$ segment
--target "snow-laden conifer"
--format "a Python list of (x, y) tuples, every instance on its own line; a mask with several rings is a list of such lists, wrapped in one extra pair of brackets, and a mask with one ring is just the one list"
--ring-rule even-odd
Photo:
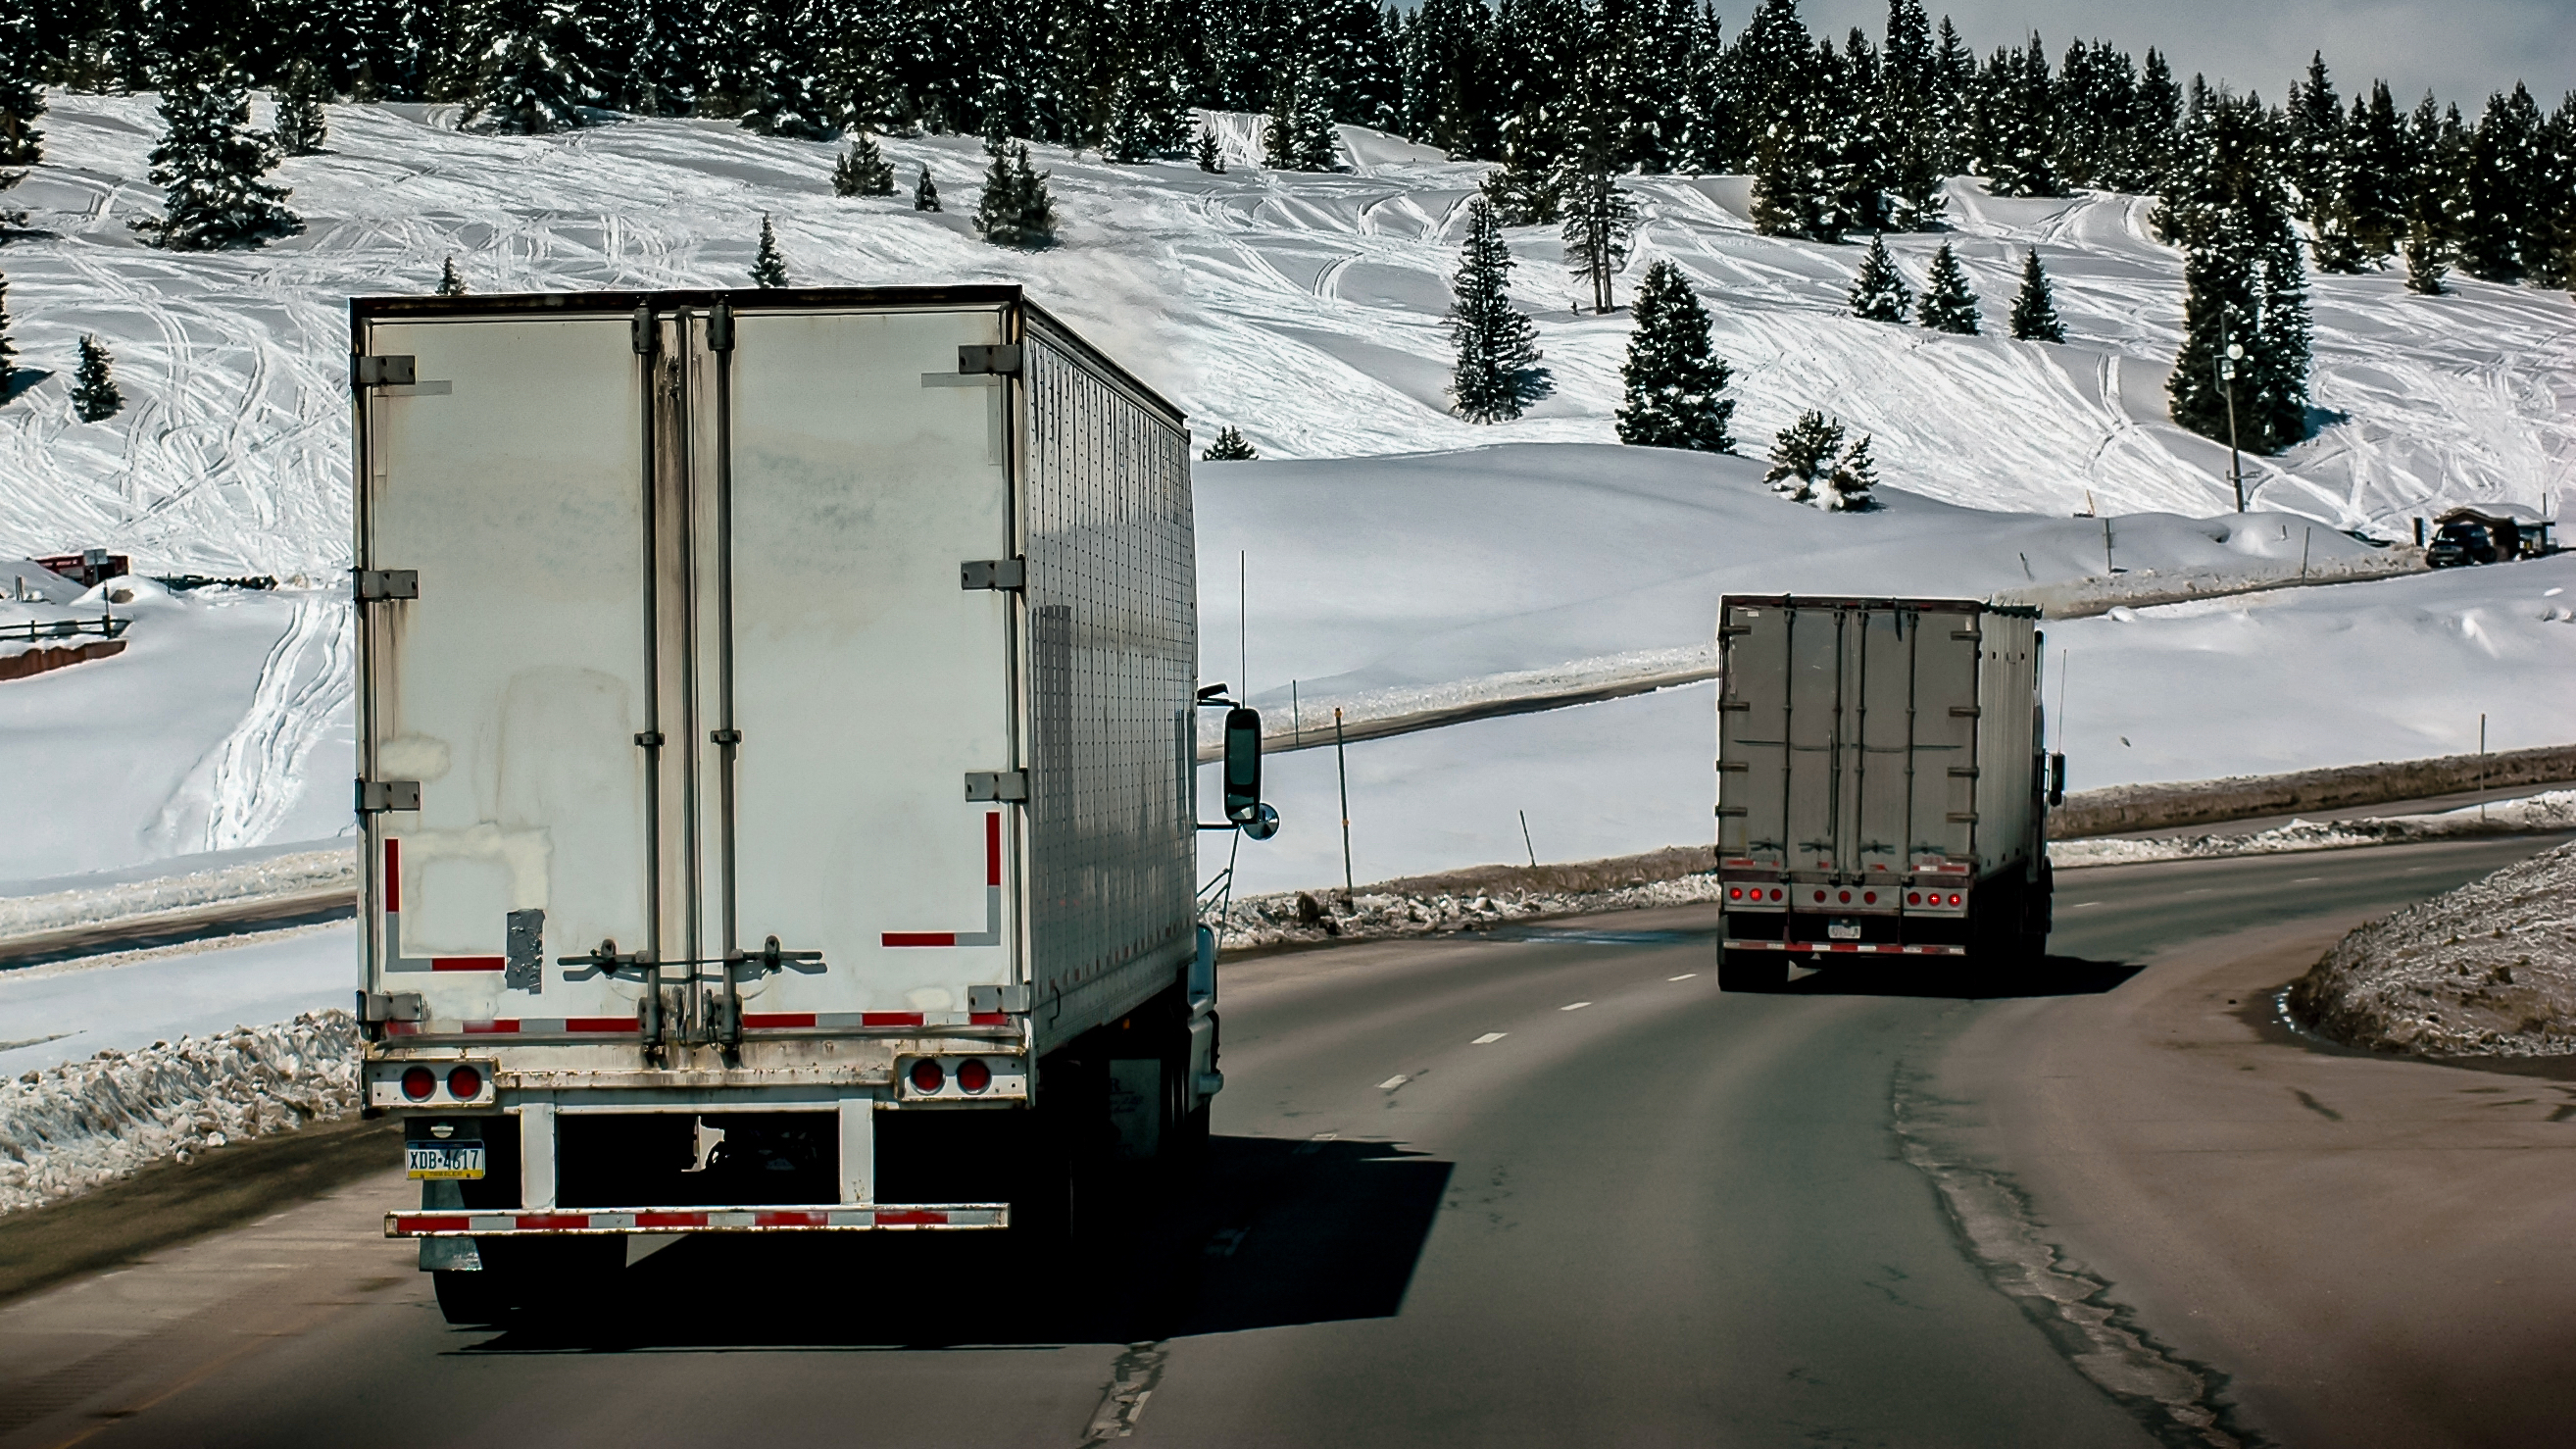
[(0, 403), (4, 403), (14, 396), (14, 379), (17, 350), (9, 334), (11, 321), (6, 308), (7, 280), (5, 273), (0, 273)]
[(1617, 434), (1624, 444), (1731, 453), (1735, 444), (1728, 431), (1735, 400), (1724, 395), (1732, 370), (1712, 349), (1709, 317), (1678, 267), (1660, 259), (1650, 266), (1632, 305), (1636, 324), (1623, 370), (1624, 398), (1617, 412)]
[(322, 104), (329, 98), (329, 86), (319, 67), (301, 57), (290, 64), (273, 93), (275, 108), (274, 134), (284, 156), (305, 156), (322, 153), (328, 141), (327, 120)]
[(1872, 491), (1876, 483), (1871, 435), (1864, 434), (1845, 449), (1826, 481), (1824, 495), (1819, 501), (1829, 511), (1865, 511), (1877, 506)]
[(1870, 248), (1864, 255), (1855, 283), (1849, 294), (1849, 303), (1854, 316), (1868, 320), (1897, 323), (1904, 322), (1913, 299), (1911, 290), (1884, 245), (1883, 238), (1874, 235)]
[(853, 138), (849, 147), (837, 160), (832, 178), (835, 194), (841, 196), (883, 196), (893, 194), (895, 177), (893, 167), (884, 157), (874, 137), (862, 129)]
[(1917, 321), (1924, 327), (1947, 333), (1974, 335), (1980, 332), (1978, 304), (1965, 272), (1946, 241), (1935, 253), (1917, 310)]
[(468, 90), (460, 126), (513, 134), (545, 134), (580, 127), (584, 121), (579, 105), (587, 78), (586, 51), (576, 0), (482, 0), (470, 10), (459, 53)]
[(1317, 74), (1311, 69), (1284, 72), (1273, 92), (1271, 108), (1264, 129), (1264, 162), (1272, 169), (1324, 173), (1336, 169), (1336, 138), (1329, 103)]
[(1240, 461), (1257, 459), (1257, 453), (1233, 425), (1222, 426), (1215, 442), (1201, 454), (1204, 461)]
[(2411, 226), (2403, 247), (2407, 290), (2421, 295), (2438, 296), (2447, 294), (2446, 278), (2449, 268), (2448, 247), (2424, 222), (2418, 221)]
[(2010, 333), (2017, 340), (2064, 343), (2064, 328), (2055, 308), (2051, 285), (2034, 248), (2026, 252), (2021, 282), (2010, 315)]
[(35, 123), (48, 107), (44, 92), (43, 59), (33, 5), (27, 0), (0, 0), (0, 166), (31, 166), (42, 160), (43, 133)]
[(1628, 261), (1630, 242), (1639, 217), (1633, 201), (1605, 170), (1575, 175), (1564, 187), (1564, 218), (1561, 233), (1568, 267), (1589, 292), (1595, 313), (1608, 313), (1614, 302), (1614, 281)]
[(1054, 244), (1056, 218), (1044, 176), (1033, 170), (1027, 145), (989, 136), (986, 145), (992, 159), (972, 224), (985, 241), (994, 245), (1022, 249), (1040, 249)]
[(469, 290), (451, 254), (444, 258), (440, 277), (434, 289), (434, 295), (445, 297), (465, 296)]
[(1216, 135), (1211, 125), (1202, 127), (1195, 148), (1195, 161), (1201, 171), (1210, 174), (1225, 174), (1226, 166)]
[(205, 250), (248, 245), (303, 230), (301, 221), (283, 205), (290, 192), (260, 179), (279, 159), (274, 137), (251, 129), (247, 86), (241, 74), (216, 52), (201, 52), (175, 65), (164, 82), (160, 110), (167, 129), (151, 156), (150, 178), (165, 189), (165, 215), (131, 223), (149, 242), (173, 250)]
[[(2272, 142), (2271, 121), (2258, 100), (2215, 94), (2207, 98), (2192, 126), (2185, 162), (2161, 208), (2161, 227), (2185, 252), (2185, 337), (2166, 389), (2176, 423), (2220, 442), (2229, 438), (2231, 398), (2236, 439), (2248, 451), (2273, 454), (2306, 437), (2310, 335), (2302, 246), (2291, 220), (2292, 200)], [(2230, 345), (2243, 349), (2241, 358), (2227, 356)]]
[(2519, 283), (2532, 269), (2523, 222), (2543, 201), (2536, 193), (2543, 169), (2542, 142), (2545, 121), (2526, 87), (2518, 82), (2509, 94), (2492, 95), (2473, 135), (2466, 178), (2468, 213), (2459, 238), (2458, 257), (2462, 270), (2484, 281)]
[(1803, 411), (1788, 428), (1776, 433), (1765, 479), (1775, 490), (1803, 503), (1814, 501), (1820, 488), (1828, 481), (1844, 436), (1841, 424), (1827, 419), (1819, 410)]
[(1542, 356), (1533, 324), (1512, 305), (1507, 290), (1513, 260), (1491, 207), (1481, 196), (1468, 199), (1468, 234), (1452, 284), (1455, 299), (1448, 318), (1456, 355), (1451, 392), (1459, 415), (1472, 422), (1487, 423), (1518, 418), (1528, 404), (1551, 393), (1553, 381), (1538, 364)]
[(917, 212), (938, 212), (942, 210), (938, 191), (927, 165), (923, 164), (920, 169), (913, 195), (913, 203)]
[(762, 289), (787, 288), (792, 282), (777, 244), (770, 216), (764, 212), (755, 258), (750, 274), (755, 284)]
[(83, 422), (105, 421), (121, 410), (124, 399), (112, 376), (112, 357), (107, 346), (94, 335), (84, 335), (79, 343), (80, 359), (71, 394), (74, 413)]

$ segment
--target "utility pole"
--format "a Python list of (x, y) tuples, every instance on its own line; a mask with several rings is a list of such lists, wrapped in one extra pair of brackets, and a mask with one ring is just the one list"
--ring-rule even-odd
[(2245, 356), (2244, 347), (2230, 338), (2228, 323), (2233, 314), (2233, 306), (2223, 306), (2221, 324), (2223, 357), (2214, 361), (2225, 398), (2230, 439), (2231, 462), (2230, 475), (2234, 493), (2235, 511), (2241, 515), (2247, 510), (2242, 478), (2236, 416), (2233, 400), (2233, 385), (2239, 361)]

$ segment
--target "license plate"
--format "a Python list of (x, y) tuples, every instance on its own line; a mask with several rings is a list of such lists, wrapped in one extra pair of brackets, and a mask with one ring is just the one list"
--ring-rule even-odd
[(485, 1146), (480, 1143), (414, 1143), (406, 1143), (407, 1172), (410, 1179), (438, 1180), (479, 1179), (485, 1176)]
[(1837, 920), (1828, 922), (1827, 931), (1829, 939), (1838, 940), (1860, 940), (1862, 933), (1861, 925), (1856, 921)]

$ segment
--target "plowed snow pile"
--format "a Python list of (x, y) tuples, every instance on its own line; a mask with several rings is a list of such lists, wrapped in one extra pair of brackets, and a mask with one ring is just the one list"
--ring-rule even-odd
[(2561, 846), (2352, 932), (2289, 990), (2286, 1006), (2296, 1019), (2345, 1044), (2423, 1056), (2554, 1056), (2576, 1054), (2576, 843)]
[(346, 1010), (308, 1013), (274, 1026), (239, 1027), (217, 1036), (183, 1039), (132, 1052), (111, 1051), (24, 1075), (0, 1087), (0, 1215), (76, 1196), (167, 1157), (187, 1161), (192, 1153), (342, 1115), (356, 1106), (358, 1043), (354, 1020)]

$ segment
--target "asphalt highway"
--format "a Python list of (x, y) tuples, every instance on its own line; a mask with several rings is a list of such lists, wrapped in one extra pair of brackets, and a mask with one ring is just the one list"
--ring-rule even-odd
[(2004, 1052), (2052, 1030), (2055, 1002), (2121, 992), (2246, 932), (2395, 908), (2547, 846), (2521, 839), (2065, 872), (2048, 969), (2020, 984), (1954, 984), (1922, 969), (1805, 975), (1777, 996), (1720, 995), (1708, 909), (1622, 914), (1468, 939), (1373, 944), (1257, 959), (1224, 968), (1225, 1090), (1205, 1166), (1135, 1190), (1098, 1255), (1056, 1274), (1031, 1272), (993, 1238), (689, 1239), (637, 1257), (594, 1313), (543, 1329), (461, 1330), (443, 1324), (408, 1249), (377, 1236), (381, 1212), (410, 1193), (395, 1170), (253, 1224), (0, 1309), (0, 1445), (1085, 1445), (1120, 1439), (1177, 1445), (2173, 1445), (2277, 1442), (2228, 1395), (2225, 1337), (2167, 1350), (2156, 1329), (2015, 1279), (2012, 1206), (1907, 1124), (1927, 1111), (1974, 1118), (1979, 1103), (1938, 1096), (1932, 1065), (1984, 1031)]

